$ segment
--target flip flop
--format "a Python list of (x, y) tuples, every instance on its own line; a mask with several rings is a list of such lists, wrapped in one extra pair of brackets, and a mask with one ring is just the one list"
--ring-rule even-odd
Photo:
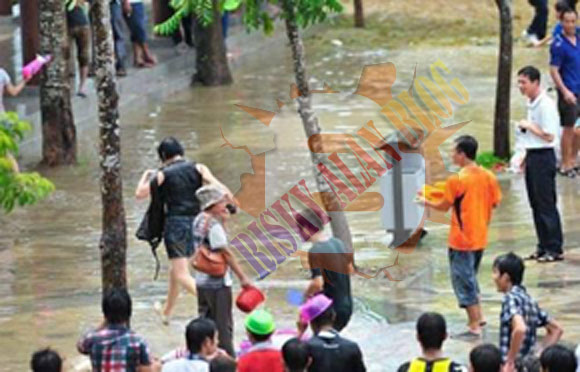
[(451, 335), (450, 338), (469, 342), (473, 342), (478, 341), (482, 338), (482, 334), (474, 332), (469, 329), (465, 331), (460, 333), (454, 334)]
[(526, 260), (539, 260), (542, 256), (543, 258), (543, 254), (540, 254), (539, 252), (535, 252), (531, 254), (524, 258)]
[(538, 259), (537, 261), (541, 263), (549, 263), (564, 260), (563, 255), (557, 255), (555, 256), (550, 254), (546, 254), (539, 258)]

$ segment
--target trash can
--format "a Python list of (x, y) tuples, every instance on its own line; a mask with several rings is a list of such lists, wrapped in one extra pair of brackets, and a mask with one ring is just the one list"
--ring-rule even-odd
[(394, 161), (393, 167), (380, 178), (380, 189), (384, 202), (381, 212), (381, 217), (382, 227), (388, 232), (393, 234), (393, 240), (391, 246), (397, 247), (406, 241), (419, 226), (422, 220), (424, 212), (424, 206), (415, 202), (417, 194), (425, 183), (425, 160), (420, 153), (410, 153), (401, 151), (398, 142), (388, 142), (401, 156), (401, 161)]

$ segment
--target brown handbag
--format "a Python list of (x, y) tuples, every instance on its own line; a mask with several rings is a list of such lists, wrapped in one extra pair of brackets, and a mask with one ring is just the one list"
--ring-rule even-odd
[[(225, 276), (228, 266), (226, 258), (223, 252), (212, 251), (204, 242), (196, 250), (191, 261), (194, 269), (198, 271), (214, 277), (221, 277)], [(208, 218), (205, 224), (204, 231), (207, 231), (207, 226), (209, 222)]]

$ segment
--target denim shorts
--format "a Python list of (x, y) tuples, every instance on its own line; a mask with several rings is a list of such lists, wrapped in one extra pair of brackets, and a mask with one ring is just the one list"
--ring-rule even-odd
[(147, 38), (146, 26), (147, 20), (145, 10), (143, 3), (131, 3), (131, 13), (129, 17), (125, 16), (126, 21), (129, 28), (132, 42), (141, 43), (146, 42)]
[(483, 250), (475, 251), (460, 251), (449, 248), (448, 253), (450, 268), (451, 282), (460, 307), (463, 308), (474, 305), (479, 304), (479, 295), (480, 291), (477, 279), (477, 275), (483, 252)]
[(168, 216), (165, 221), (164, 232), (164, 241), (168, 257), (171, 259), (178, 258), (189, 258), (193, 253), (193, 227), (192, 225), (194, 217), (192, 216)]

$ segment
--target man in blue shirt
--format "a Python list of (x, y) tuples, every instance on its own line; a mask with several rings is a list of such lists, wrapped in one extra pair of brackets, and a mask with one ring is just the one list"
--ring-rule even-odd
[(576, 28), (577, 12), (571, 8), (565, 10), (562, 15), (562, 33), (556, 37), (551, 47), (550, 71), (558, 91), (558, 107), (561, 125), (563, 129), (561, 143), (562, 160), (560, 169), (560, 173), (571, 178), (575, 177), (578, 170), (575, 165), (578, 149), (575, 141), (574, 126), (580, 114), (580, 53), (579, 34)]

